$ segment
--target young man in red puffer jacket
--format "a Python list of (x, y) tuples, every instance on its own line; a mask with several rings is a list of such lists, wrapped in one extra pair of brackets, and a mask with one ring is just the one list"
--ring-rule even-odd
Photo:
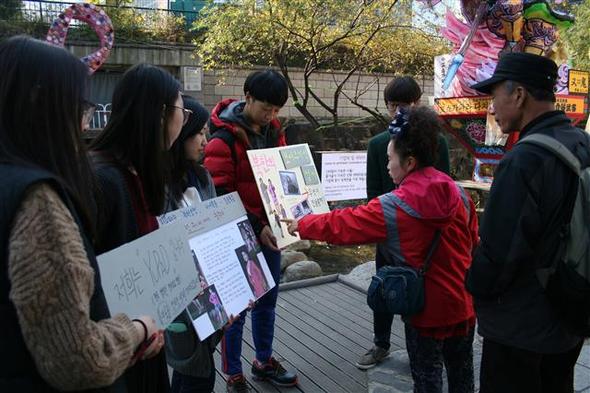
[[(287, 82), (279, 72), (268, 70), (251, 72), (244, 84), (245, 101), (226, 99), (217, 104), (212, 112), (210, 120), (210, 129), (212, 137), (205, 150), (204, 164), (212, 176), (218, 195), (237, 191), (248, 213), (248, 217), (261, 244), (263, 253), (276, 284), (280, 278), (280, 252), (266, 216), (263, 203), (258, 192), (253, 172), (247, 157), (247, 150), (277, 147), (286, 145), (284, 133), (276, 116), (287, 100), (288, 94)], [(253, 378), (265, 380), (280, 386), (293, 386), (297, 384), (297, 376), (283, 368), (279, 362), (272, 357), (272, 346), (274, 331), (275, 310), (278, 292), (278, 285), (258, 300), (252, 312), (252, 328), (257, 358), (253, 361), (252, 372)], [(228, 375), (227, 388), (228, 392), (249, 392), (250, 389), (242, 373), (241, 357), (242, 335), (245, 316), (245, 311), (240, 317), (226, 332), (222, 341), (222, 359), (223, 371)]]

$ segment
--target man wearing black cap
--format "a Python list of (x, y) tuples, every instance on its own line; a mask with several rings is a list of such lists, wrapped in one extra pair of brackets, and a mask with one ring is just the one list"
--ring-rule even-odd
[[(523, 142), (515, 146), (502, 160), (496, 172), (480, 230), (481, 241), (466, 280), (467, 287), (474, 297), (480, 333), (484, 338), (480, 380), (482, 393), (537, 392), (555, 393), (573, 392), (573, 370), (583, 343), (582, 338), (570, 332), (551, 306), (535, 275), (535, 269), (550, 265), (559, 254), (561, 229), (570, 220), (578, 182), (578, 176), (563, 164), (557, 156), (541, 147)], [(527, 53), (508, 53), (501, 58), (492, 77), (473, 86), (476, 90), (492, 95), (492, 113), (503, 133), (520, 132), (520, 138), (537, 133), (549, 136), (564, 144), (580, 161), (583, 167), (590, 165), (588, 139), (582, 131), (572, 126), (565, 113), (555, 110), (555, 97), (553, 89), (557, 76), (557, 65), (547, 58)]]

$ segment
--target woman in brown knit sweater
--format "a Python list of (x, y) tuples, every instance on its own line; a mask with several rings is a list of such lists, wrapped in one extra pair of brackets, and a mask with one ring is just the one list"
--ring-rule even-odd
[[(0, 179), (0, 370), (0, 392), (34, 392), (75, 391), (104, 388), (99, 391), (125, 392), (125, 386), (119, 378), (132, 363), (135, 350), (149, 336), (157, 331), (153, 318), (146, 316), (132, 321), (126, 315), (118, 314), (111, 317), (100, 284), (100, 277), (90, 239), (93, 228), (91, 171), (81, 139), (82, 123), (93, 107), (84, 98), (88, 70), (84, 64), (65, 50), (28, 37), (15, 37), (0, 43)], [(144, 356), (149, 357), (158, 353), (163, 345), (161, 337), (151, 344)]]

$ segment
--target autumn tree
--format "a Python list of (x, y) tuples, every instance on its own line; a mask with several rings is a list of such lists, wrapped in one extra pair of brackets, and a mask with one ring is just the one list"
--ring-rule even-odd
[(575, 68), (586, 70), (590, 70), (590, 0), (584, 0), (578, 5), (573, 7), (572, 11), (575, 17), (575, 23), (563, 34), (569, 51), (569, 54)]
[[(278, 67), (287, 80), (291, 97), (296, 108), (315, 128), (320, 125), (318, 120), (307, 108), (313, 99), (331, 115), (334, 124), (338, 124), (338, 109), (341, 98), (349, 100), (380, 120), (385, 120), (377, 105), (371, 109), (359, 103), (359, 98), (364, 93), (362, 88), (352, 95), (344, 93), (344, 84), (351, 83), (363, 72), (393, 72), (401, 74), (432, 74), (433, 56), (448, 50), (442, 40), (413, 27), (411, 23), (411, 0), (242, 0), (219, 5), (211, 4), (205, 8), (195, 27), (203, 31), (202, 39), (197, 42), (199, 54), (206, 68), (265, 65)], [(333, 97), (329, 100), (322, 99), (309, 81), (315, 72), (332, 70), (344, 71), (344, 77), (334, 78)], [(303, 72), (303, 86), (294, 86), (290, 74), (294, 67), (301, 68)]]

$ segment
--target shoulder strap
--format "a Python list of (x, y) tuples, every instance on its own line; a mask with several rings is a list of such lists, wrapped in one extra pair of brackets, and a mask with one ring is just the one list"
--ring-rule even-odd
[(217, 138), (223, 140), (226, 145), (230, 148), (232, 160), (234, 162), (234, 166), (238, 162), (235, 147), (236, 136), (230, 131), (226, 129), (222, 128), (217, 130), (212, 134), (211, 139)]
[(429, 268), (431, 264), (431, 260), (434, 253), (438, 247), (440, 241), (441, 235), (441, 230), (437, 230), (434, 235), (434, 237), (429, 249), (423, 266), (420, 270), (420, 275), (424, 275)]
[(573, 171), (579, 176), (580, 175), (581, 167), (579, 160), (573, 155), (569, 149), (555, 138), (541, 134), (532, 134), (522, 139), (517, 143), (527, 143), (539, 146), (555, 154), (559, 158)]

